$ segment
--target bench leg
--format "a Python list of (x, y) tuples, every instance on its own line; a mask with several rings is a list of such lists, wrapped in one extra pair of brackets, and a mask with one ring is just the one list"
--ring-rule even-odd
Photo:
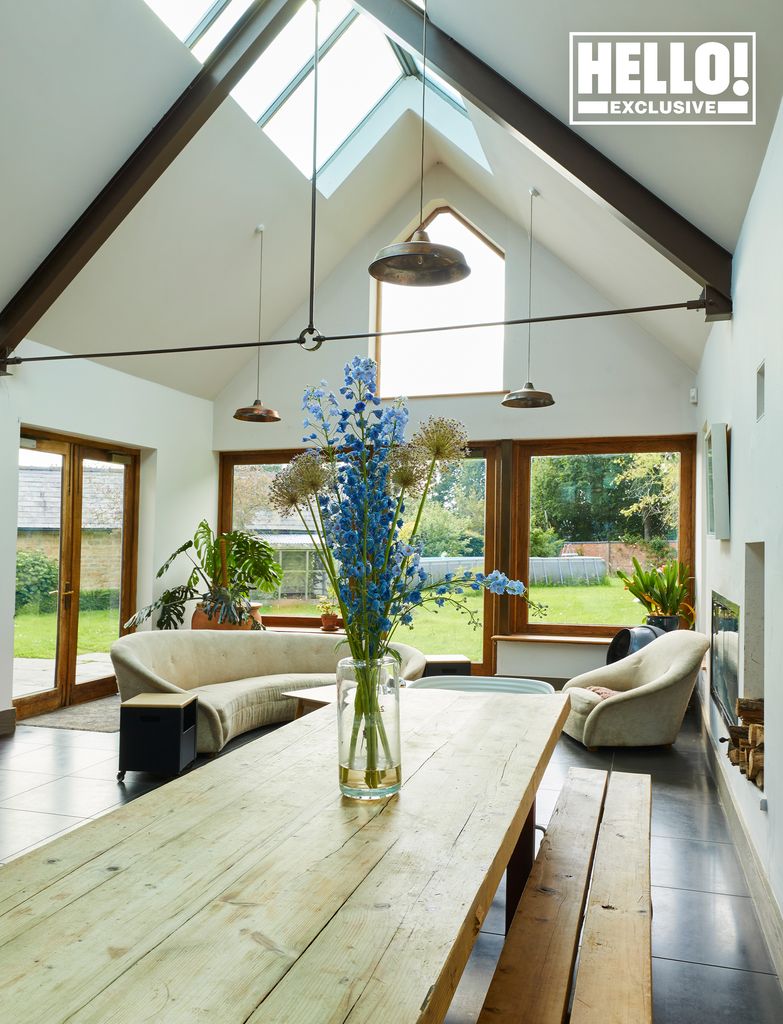
[(535, 857), (535, 816), (536, 804), (534, 800), (506, 869), (506, 933), (508, 933), (528, 877), (532, 869)]

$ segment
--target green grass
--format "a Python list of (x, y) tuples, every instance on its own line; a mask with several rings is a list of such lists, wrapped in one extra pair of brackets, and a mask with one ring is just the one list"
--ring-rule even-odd
[[(619, 580), (610, 579), (606, 584), (591, 586), (540, 586), (531, 588), (531, 599), (547, 605), (546, 614), (542, 617), (531, 617), (531, 621), (553, 624), (630, 625), (641, 623), (645, 614), (643, 609), (630, 595)], [(471, 628), (468, 617), (447, 605), (436, 612), (428, 607), (419, 609), (412, 628), (401, 627), (394, 636), (398, 641), (410, 644), (429, 654), (464, 654), (477, 663), (483, 660), (482, 646), (483, 640), (481, 625), (475, 631)], [(311, 615), (317, 614), (313, 603), (283, 601), (262, 606), (262, 610), (268, 614)], [(481, 615), (482, 601), (481, 596), (470, 596), (468, 605)]]
[[(639, 624), (643, 619), (644, 611), (625, 590), (619, 580), (611, 579), (606, 585), (593, 586), (531, 587), (531, 598), (549, 606), (544, 618), (534, 618), (533, 622), (608, 625)], [(482, 661), (482, 629), (471, 629), (467, 616), (447, 606), (437, 611), (422, 607), (416, 614), (413, 628), (397, 630), (396, 639), (431, 654), (457, 653), (467, 655), (474, 661)], [(23, 610), (15, 616), (15, 658), (54, 658), (56, 614), (41, 614)], [(81, 611), (79, 618), (79, 654), (107, 651), (118, 634), (118, 612), (114, 610)], [(262, 611), (271, 614), (300, 615), (318, 615), (313, 602), (283, 601), (262, 605)], [(468, 598), (469, 606), (480, 613), (482, 600), (480, 596), (472, 596)]]
[(643, 608), (625, 589), (620, 580), (610, 578), (606, 584), (590, 586), (531, 586), (530, 591), (531, 600), (545, 604), (549, 607), (543, 618), (530, 618), (533, 622), (597, 625), (635, 625), (641, 623), (646, 613)]
[[(18, 658), (54, 658), (56, 651), (56, 613), (40, 614), (34, 611), (21, 610), (14, 618), (14, 656)], [(81, 611), (79, 617), (78, 654), (108, 652), (110, 645), (118, 638), (119, 613), (116, 609)]]

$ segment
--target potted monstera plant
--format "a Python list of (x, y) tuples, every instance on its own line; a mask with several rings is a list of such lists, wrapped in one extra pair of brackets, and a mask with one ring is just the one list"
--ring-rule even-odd
[(204, 519), (197, 528), (193, 538), (187, 541), (172, 553), (156, 574), (160, 579), (182, 555), (191, 562), (190, 574), (184, 583), (165, 590), (155, 602), (139, 610), (126, 624), (126, 628), (134, 628), (157, 614), (157, 626), (162, 629), (177, 629), (183, 624), (188, 601), (199, 600), (190, 622), (193, 629), (262, 629), (262, 622), (256, 617), (250, 598), (252, 592), (271, 592), (280, 585), (282, 573), (271, 546), (262, 539), (242, 531), (232, 531), (216, 535)]
[(665, 631), (670, 631), (678, 629), (682, 620), (690, 628), (694, 625), (695, 613), (693, 607), (688, 603), (690, 572), (685, 564), (676, 560), (672, 560), (658, 567), (647, 570), (643, 569), (638, 560), (633, 558), (634, 572), (631, 576), (618, 569), (617, 574), (627, 589), (644, 607), (648, 613), (646, 620), (648, 625), (657, 627)]

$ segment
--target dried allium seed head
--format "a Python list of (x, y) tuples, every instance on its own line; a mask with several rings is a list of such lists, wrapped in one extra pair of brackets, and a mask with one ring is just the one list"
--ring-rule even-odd
[(413, 437), (411, 443), (422, 450), (428, 458), (447, 462), (463, 459), (467, 454), (468, 439), (464, 426), (455, 419), (443, 417), (431, 417), (420, 426)]

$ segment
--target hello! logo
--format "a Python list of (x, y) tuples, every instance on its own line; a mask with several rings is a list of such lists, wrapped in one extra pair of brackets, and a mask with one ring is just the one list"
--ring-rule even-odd
[(570, 37), (570, 124), (756, 124), (756, 32), (722, 33), (594, 33), (571, 32)]

